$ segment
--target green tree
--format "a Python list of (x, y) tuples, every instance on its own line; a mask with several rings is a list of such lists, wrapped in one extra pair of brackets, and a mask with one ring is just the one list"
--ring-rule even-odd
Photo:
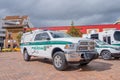
[(67, 33), (72, 36), (75, 37), (82, 37), (82, 32), (80, 32), (80, 29), (76, 28), (75, 29), (74, 22), (72, 20), (71, 25), (71, 26)]
[(17, 36), (18, 43), (20, 43), (21, 39), (21, 38), (23, 34), (22, 32), (19, 32)]

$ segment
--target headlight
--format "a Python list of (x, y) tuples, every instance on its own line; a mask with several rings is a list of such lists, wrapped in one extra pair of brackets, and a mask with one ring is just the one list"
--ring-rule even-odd
[(77, 44), (67, 44), (67, 46), (66, 44), (64, 48), (67, 49), (74, 49), (76, 45)]

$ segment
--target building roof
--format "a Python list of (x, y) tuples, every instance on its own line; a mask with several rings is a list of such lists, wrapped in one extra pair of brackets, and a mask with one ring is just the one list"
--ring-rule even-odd
[(27, 19), (29, 17), (27, 16), (7, 16), (3, 19), (5, 20), (9, 20), (18, 19)]
[(12, 27), (16, 27), (14, 26), (18, 27), (22, 27), (20, 26), (25, 25), (24, 22), (24, 20), (26, 20), (30, 17), (26, 16), (7, 16), (3, 19), (2, 23), (3, 22), (2, 26), (4, 27), (2, 28), (5, 28), (9, 27), (7, 28)]
[[(74, 26), (77, 28), (81, 28), (79, 29), (85, 28), (89, 28), (87, 29), (92, 28), (107, 28), (120, 27), (120, 24), (100, 24), (98, 25), (86, 25)], [(70, 29), (71, 26), (54, 26), (52, 27), (41, 27), (40, 29), (54, 30), (66, 30)]]

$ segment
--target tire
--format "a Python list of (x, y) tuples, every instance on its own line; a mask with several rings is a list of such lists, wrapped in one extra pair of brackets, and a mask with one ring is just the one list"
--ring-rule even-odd
[(29, 56), (27, 50), (25, 50), (23, 56), (24, 60), (26, 61), (30, 61), (31, 56)]
[(104, 51), (102, 51), (101, 55), (104, 60), (110, 60), (111, 58), (111, 52), (106, 50)]
[(66, 69), (67, 68), (67, 64), (65, 56), (63, 52), (56, 52), (53, 56), (53, 64), (56, 69), (60, 71), (62, 71)]
[(120, 57), (114, 57), (114, 59), (119, 59)]

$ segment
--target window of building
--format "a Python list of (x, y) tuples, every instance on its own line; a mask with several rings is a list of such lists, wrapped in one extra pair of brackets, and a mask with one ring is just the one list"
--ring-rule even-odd
[(4, 37), (0, 37), (0, 41), (3, 41), (4, 39)]
[(100, 31), (98, 30), (100, 29), (87, 29), (87, 34), (91, 34), (90, 33), (92, 34)]

